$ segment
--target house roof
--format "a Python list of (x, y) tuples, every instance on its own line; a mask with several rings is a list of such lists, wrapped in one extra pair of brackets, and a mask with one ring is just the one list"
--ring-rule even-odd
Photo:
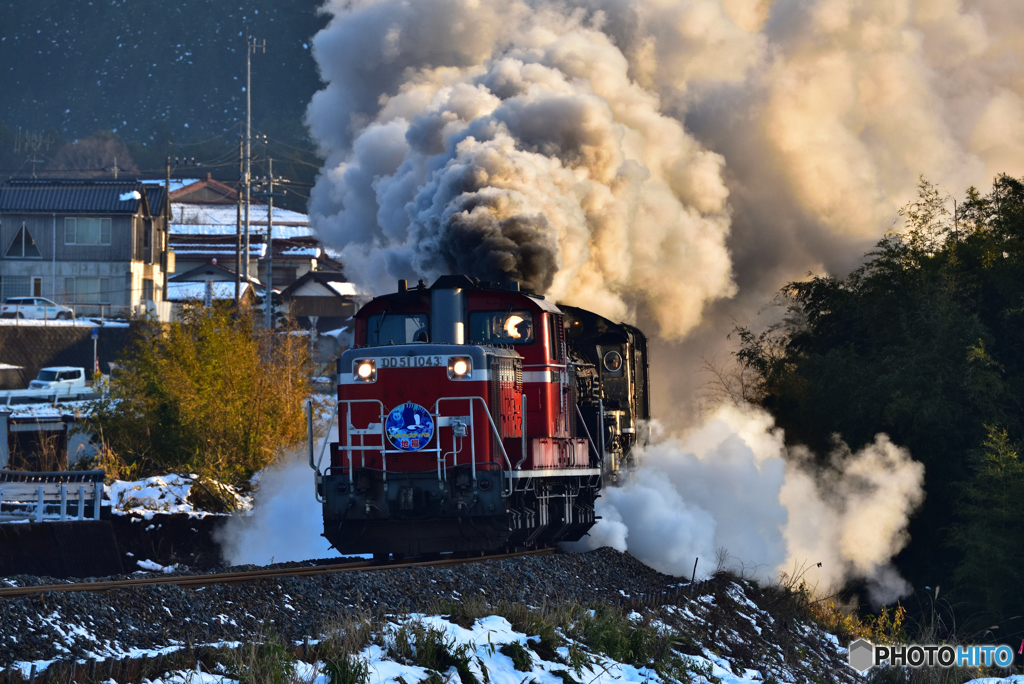
[(354, 285), (347, 281), (343, 272), (339, 271), (310, 271), (299, 278), (293, 283), (284, 289), (281, 293), (283, 297), (298, 296), (321, 296), (345, 298), (350, 298), (358, 294)]
[[(226, 264), (233, 264), (236, 252), (236, 238), (233, 234), (229, 236), (185, 235), (172, 235), (170, 237), (170, 245), (179, 259), (191, 260), (216, 258)], [(325, 253), (314, 238), (306, 237), (293, 239), (275, 239), (273, 254), (274, 260), (291, 261), (306, 261), (319, 258)], [(249, 258), (265, 259), (267, 255), (265, 235), (250, 235)]]
[(146, 184), (145, 186), (150, 210), (150, 215), (157, 216), (164, 214), (165, 201), (167, 194), (164, 185)]
[[(204, 282), (208, 279), (234, 282), (236, 274), (236, 272), (217, 263), (213, 259), (210, 262), (180, 274), (176, 274), (168, 279), (168, 283), (179, 282)], [(257, 279), (250, 276), (249, 282), (261, 288), (263, 284)]]
[(236, 205), (239, 197), (238, 191), (230, 186), (214, 179), (208, 174), (206, 179), (195, 181), (172, 191), (170, 196), (172, 204), (195, 204)]
[[(11, 179), (0, 184), (0, 213), (63, 213), (128, 214), (159, 215), (163, 206), (164, 190), (161, 186), (145, 185), (137, 180), (49, 179)], [(161, 209), (155, 211), (152, 206), (154, 199)]]
[[(175, 201), (172, 193), (170, 234), (175, 235), (235, 235), (238, 223), (237, 204), (194, 204)], [(275, 238), (311, 236), (315, 234), (309, 224), (307, 215), (278, 207), (274, 207), (273, 216)], [(268, 205), (254, 203), (250, 204), (250, 234), (267, 233), (268, 215)]]
[[(237, 251), (234, 236), (227, 238), (202, 239), (206, 236), (172, 236), (168, 247), (174, 252), (178, 260), (190, 261), (218, 259), (218, 263), (233, 265)], [(251, 240), (249, 246), (249, 258), (261, 259), (265, 257), (265, 247), (261, 241)]]

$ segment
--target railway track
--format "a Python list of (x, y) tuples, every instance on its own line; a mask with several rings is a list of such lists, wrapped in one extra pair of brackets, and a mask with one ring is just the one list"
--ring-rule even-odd
[(265, 579), (288, 577), (303, 577), (357, 571), (371, 571), (418, 567), (440, 567), (492, 560), (501, 560), (515, 557), (552, 554), (556, 551), (552, 547), (521, 552), (496, 554), (471, 557), (452, 557), (421, 561), (382, 563), (375, 561), (366, 561), (293, 568), (283, 568), (227, 573), (216, 573), (199, 575), (153, 577), (118, 580), (0, 588), (0, 598), (9, 598), (51, 592), (100, 592), (121, 589), (162, 585), (173, 585), (188, 588), (197, 588), (221, 584), (236, 584)]

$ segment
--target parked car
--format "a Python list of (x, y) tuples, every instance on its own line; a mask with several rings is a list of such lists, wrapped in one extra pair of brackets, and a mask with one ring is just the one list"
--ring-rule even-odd
[(85, 369), (80, 367), (61, 366), (41, 368), (36, 378), (29, 383), (29, 390), (46, 389), (85, 388), (86, 382)]
[(57, 304), (50, 300), (39, 297), (13, 297), (6, 299), (0, 307), (0, 318), (23, 318), (59, 320), (74, 318), (74, 313), (72, 309)]

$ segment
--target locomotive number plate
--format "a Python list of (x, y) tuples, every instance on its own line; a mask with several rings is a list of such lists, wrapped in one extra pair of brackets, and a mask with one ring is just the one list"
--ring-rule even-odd
[(419, 355), (417, 356), (406, 356), (384, 357), (380, 359), (380, 364), (382, 368), (405, 368), (436, 367), (446, 365), (447, 359), (438, 355)]

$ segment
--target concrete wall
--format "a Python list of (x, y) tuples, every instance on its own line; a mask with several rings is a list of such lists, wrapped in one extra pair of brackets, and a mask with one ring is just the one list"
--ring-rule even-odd
[[(24, 378), (33, 379), (42, 367), (62, 365), (84, 367), (90, 375), (93, 363), (93, 342), (91, 338), (91, 328), (83, 326), (39, 326), (35, 325), (13, 326), (0, 326), (0, 362), (23, 367)], [(101, 372), (110, 373), (109, 362), (114, 360), (128, 344), (131, 329), (127, 327), (99, 327), (98, 352)], [(0, 387), (0, 389), (22, 389), (24, 385), (13, 387)]]

